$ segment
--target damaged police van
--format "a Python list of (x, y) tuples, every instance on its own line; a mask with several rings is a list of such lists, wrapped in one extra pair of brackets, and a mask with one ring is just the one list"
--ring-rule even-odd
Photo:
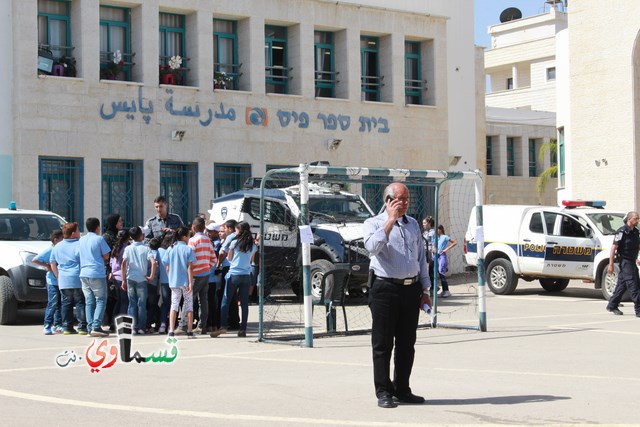
[(603, 297), (608, 300), (616, 286), (617, 274), (606, 274), (610, 252), (616, 230), (623, 225), (624, 213), (604, 209), (605, 203), (601, 201), (563, 201), (563, 207), (500, 205), (483, 205), (483, 228), (476, 225), (476, 206), (472, 210), (465, 238), (465, 259), (470, 266), (477, 266), (477, 249), (479, 244), (484, 244), (486, 283), (494, 294), (510, 294), (516, 289), (519, 278), (528, 281), (538, 280), (545, 291), (556, 292), (564, 290), (573, 279), (594, 283), (595, 289), (601, 289)]
[[(314, 241), (311, 245), (311, 285), (312, 295), (316, 298), (320, 297), (322, 278), (326, 272), (337, 268), (350, 270), (353, 278), (350, 282), (351, 293), (366, 292), (369, 258), (363, 242), (363, 222), (374, 215), (372, 210), (360, 196), (340, 190), (337, 184), (328, 186), (310, 183), (308, 209)], [(300, 198), (299, 186), (295, 185), (284, 188), (264, 190), (264, 236), (261, 245), (264, 249), (265, 265), (267, 273), (268, 288), (273, 288), (283, 283), (290, 283), (292, 291), (297, 295), (302, 295), (302, 267), (301, 244), (298, 227), (301, 223), (299, 202)], [(219, 224), (231, 219), (248, 222), (254, 235), (260, 234), (260, 191), (256, 189), (245, 189), (215, 199), (209, 212), (211, 220)]]

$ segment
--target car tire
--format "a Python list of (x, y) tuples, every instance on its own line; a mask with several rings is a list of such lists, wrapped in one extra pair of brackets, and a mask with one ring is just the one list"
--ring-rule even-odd
[(619, 267), (616, 263), (614, 266), (614, 272), (608, 275), (607, 266), (604, 267), (601, 274), (601, 290), (603, 298), (607, 301), (610, 299), (614, 292), (617, 282), (618, 275), (619, 271)]
[(486, 281), (489, 287), (494, 294), (502, 295), (511, 294), (517, 288), (518, 279), (514, 272), (511, 262), (509, 260), (502, 258), (497, 258), (490, 263), (486, 272)]
[(6, 325), (15, 324), (17, 317), (17, 301), (13, 292), (12, 282), (9, 276), (0, 276), (0, 325)]
[(321, 287), (323, 278), (325, 273), (333, 269), (334, 269), (334, 265), (330, 261), (323, 259), (319, 259), (311, 262), (311, 294), (314, 301), (315, 302), (319, 301), (321, 297), (322, 291)]
[(561, 292), (567, 287), (569, 283), (569, 279), (560, 279), (546, 278), (539, 280), (542, 287), (545, 291), (550, 292)]

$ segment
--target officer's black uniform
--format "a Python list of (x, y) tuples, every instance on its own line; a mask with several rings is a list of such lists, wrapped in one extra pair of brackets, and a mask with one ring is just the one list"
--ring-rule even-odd
[(609, 301), (607, 306), (607, 310), (612, 311), (618, 308), (618, 306), (626, 290), (628, 290), (634, 303), (636, 316), (640, 316), (640, 297), (639, 292), (640, 280), (637, 267), (636, 262), (640, 248), (640, 233), (635, 227), (632, 229), (626, 224), (617, 230), (613, 243), (617, 244), (616, 257), (620, 266), (617, 283), (614, 292)]

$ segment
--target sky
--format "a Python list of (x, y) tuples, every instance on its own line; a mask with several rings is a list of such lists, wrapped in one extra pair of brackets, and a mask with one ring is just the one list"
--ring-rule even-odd
[(499, 18), (502, 11), (509, 7), (516, 7), (521, 11), (523, 17), (528, 17), (540, 14), (544, 11), (549, 11), (549, 6), (545, 4), (545, 0), (474, 0), (474, 6), (475, 28), (475, 44), (487, 47), (490, 47), (490, 37), (487, 33), (488, 26), (500, 23)]

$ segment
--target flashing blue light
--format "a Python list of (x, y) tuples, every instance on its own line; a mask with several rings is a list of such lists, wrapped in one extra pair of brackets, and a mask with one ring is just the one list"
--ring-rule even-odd
[(17, 205), (15, 201), (11, 201), (9, 204), (9, 210), (17, 210)]

